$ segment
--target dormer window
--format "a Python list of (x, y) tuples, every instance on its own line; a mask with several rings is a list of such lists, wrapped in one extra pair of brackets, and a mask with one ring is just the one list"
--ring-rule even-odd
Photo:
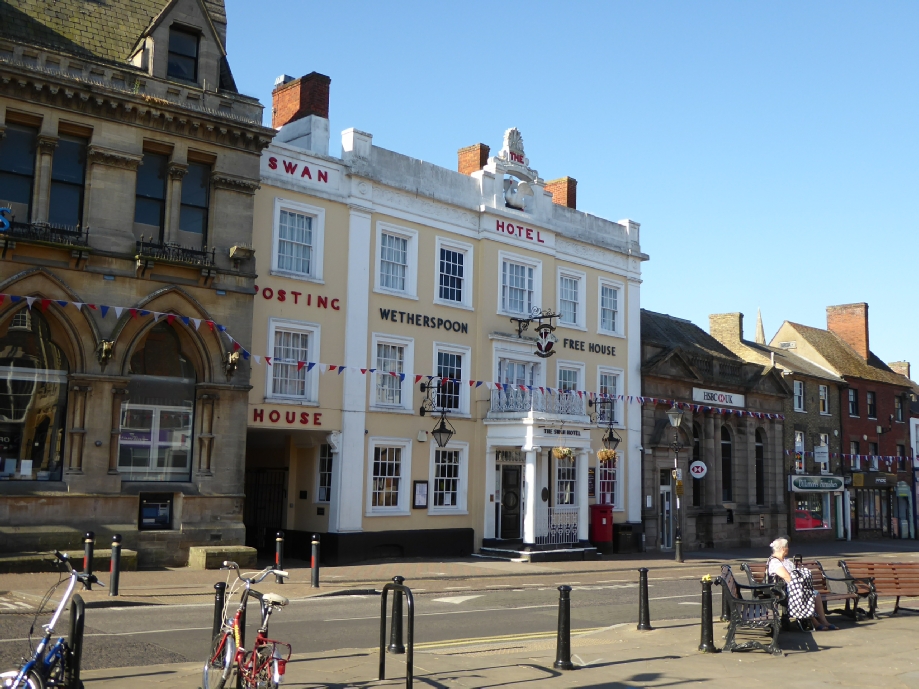
[(197, 33), (176, 27), (171, 27), (170, 31), (167, 76), (189, 82), (197, 82), (198, 50), (199, 37)]

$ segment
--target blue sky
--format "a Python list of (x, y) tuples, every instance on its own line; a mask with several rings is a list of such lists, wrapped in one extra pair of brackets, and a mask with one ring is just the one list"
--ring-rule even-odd
[(273, 79), (283, 72), (297, 77), (315, 70), (331, 76), (331, 153), (340, 153), (340, 131), (352, 126), (374, 134), (374, 144), (455, 169), (457, 148), (481, 141), (498, 150), (505, 128), (520, 127), (531, 163), (546, 180), (569, 174), (578, 180), (578, 208), (611, 219), (630, 218), (642, 224), (642, 249), (652, 257), (643, 267), (642, 306), (686, 318), (707, 329), (709, 313), (743, 311), (747, 337), (753, 338), (757, 306), (762, 309), (768, 339), (785, 319), (825, 328), (825, 306), (866, 300), (870, 305), (870, 348), (885, 361), (910, 360), (919, 379), (919, 320), (914, 287), (919, 269), (917, 226), (919, 139), (919, 40), (919, 3), (568, 2), (564, 3), (316, 2), (301, 0), (227, 0), (229, 57), (240, 91), (260, 98), (269, 117)]

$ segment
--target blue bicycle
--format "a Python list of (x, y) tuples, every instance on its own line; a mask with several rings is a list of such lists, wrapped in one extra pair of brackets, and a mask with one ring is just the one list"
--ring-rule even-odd
[[(63, 637), (59, 637), (55, 643), (51, 644), (55, 626), (64, 610), (69, 606), (77, 582), (104, 585), (93, 575), (87, 575), (74, 570), (67, 556), (56, 551), (55, 556), (69, 572), (69, 581), (68, 586), (49, 623), (43, 626), (44, 634), (28, 660), (18, 669), (0, 673), (0, 689), (44, 689), (54, 687), (66, 689), (82, 689), (83, 685), (78, 679), (78, 668), (74, 667), (73, 651)], [(65, 579), (61, 578), (46, 594), (35, 616), (36, 620), (56, 590)], [(31, 635), (34, 629), (34, 620), (29, 632), (30, 648), (32, 644)]]

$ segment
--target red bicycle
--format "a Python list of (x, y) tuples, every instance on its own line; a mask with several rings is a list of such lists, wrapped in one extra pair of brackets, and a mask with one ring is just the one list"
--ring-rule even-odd
[[(237, 578), (226, 597), (221, 630), (214, 638), (210, 655), (203, 669), (203, 689), (223, 689), (235, 668), (241, 680), (240, 685), (248, 689), (277, 689), (286, 668), (291, 652), (290, 644), (267, 638), (270, 614), (288, 604), (288, 599), (278, 594), (271, 593), (263, 594), (251, 589), (252, 584), (257, 584), (272, 574), (284, 577), (290, 577), (287, 572), (268, 567), (250, 577), (243, 577), (237, 563), (225, 561), (221, 569), (236, 570)], [(250, 595), (256, 597), (260, 602), (261, 611), (260, 626), (251, 650), (247, 651), (241, 643), (243, 618)], [(240, 604), (232, 618), (227, 619), (227, 612), (231, 598), (241, 585)]]

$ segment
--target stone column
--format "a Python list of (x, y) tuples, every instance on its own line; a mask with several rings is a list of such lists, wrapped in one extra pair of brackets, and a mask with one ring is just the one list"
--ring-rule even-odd
[(168, 169), (169, 178), (167, 183), (166, 214), (162, 241), (166, 242), (178, 242), (179, 236), (179, 227), (181, 207), (182, 181), (187, 172), (187, 165), (178, 163), (170, 163)]
[(588, 516), (589, 512), (588, 493), (588, 454), (587, 450), (582, 450), (577, 453), (576, 462), (577, 490), (578, 522), (578, 541), (588, 541)]
[(721, 504), (720, 471), (720, 435), (716, 438), (716, 426), (713, 412), (708, 414), (704, 418), (702, 446), (702, 459), (706, 462), (708, 471), (704, 481), (705, 486), (704, 505), (710, 508)]
[(82, 473), (83, 451), (86, 431), (85, 422), (87, 395), (91, 390), (91, 386), (72, 385), (70, 388), (71, 394), (72, 419), (69, 431), (70, 437), (70, 451), (67, 469), (67, 473)]
[[(338, 523), (338, 511), (335, 507), (335, 501), (339, 498), (342, 473), (341, 460), (342, 435), (340, 431), (333, 431), (326, 436), (326, 442), (330, 446), (332, 457), (332, 469), (329, 496), (330, 494), (329, 511), (329, 531), (337, 531)], [(334, 530), (332, 527), (333, 514), (336, 521)]]
[(53, 153), (58, 144), (58, 138), (46, 135), (39, 135), (37, 139), (38, 151), (37, 183), (33, 193), (32, 216), (32, 222), (39, 223), (47, 223), (49, 218), (51, 174)]
[(127, 387), (112, 387), (113, 398), (112, 403), (110, 445), (109, 450), (110, 452), (108, 474), (119, 474), (117, 463), (118, 459), (120, 434), (121, 408), (123, 402), (129, 393)]
[[(623, 442), (619, 449), (621, 457), (620, 464), (625, 469), (623, 498), (628, 522), (640, 524), (642, 515), (641, 452), (637, 449), (642, 446), (641, 431), (641, 421), (642, 405), (626, 403), (625, 415), (627, 428)], [(629, 277), (627, 285), (627, 350), (626, 395), (637, 397), (642, 395), (641, 384), (640, 279)], [(630, 235), (633, 231), (637, 240), (638, 224), (628, 221)]]
[[(496, 464), (495, 449), (492, 445), (486, 443), (485, 456), (485, 492), (484, 523), (483, 538), (498, 538), (496, 519), (496, 506), (500, 500), (500, 495), (497, 494), (496, 475), (497, 468)], [(470, 464), (474, 461), (470, 458)]]
[(524, 472), (525, 492), (523, 517), (524, 533), (524, 544), (529, 545), (535, 544), (537, 521), (536, 517), (538, 508), (537, 479), (536, 465), (538, 448), (533, 447), (529, 448), (523, 447), (526, 457)]

